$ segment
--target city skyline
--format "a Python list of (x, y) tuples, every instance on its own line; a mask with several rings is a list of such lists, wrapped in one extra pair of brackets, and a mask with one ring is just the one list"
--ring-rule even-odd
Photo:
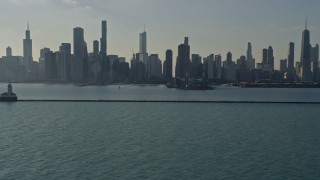
[[(280, 59), (287, 58), (287, 50), (289, 42), (293, 42), (299, 47), (301, 43), (301, 32), (304, 28), (304, 18), (309, 15), (309, 28), (311, 32), (311, 44), (314, 45), (320, 42), (320, 27), (319, 22), (315, 21), (316, 11), (310, 11), (320, 2), (309, 0), (310, 5), (294, 1), (290, 1), (290, 5), (281, 11), (283, 15), (279, 16), (280, 7), (284, 7), (285, 3), (289, 3), (287, 0), (278, 1), (258, 2), (247, 0), (241, 2), (231, 1), (206, 1), (196, 2), (178, 0), (170, 3), (161, 3), (151, 0), (127, 1), (123, 0), (118, 2), (110, 1), (103, 2), (99, 1), (38, 1), (34, 0), (18, 1), (5, 0), (3, 5), (8, 5), (8, 9), (4, 10), (1, 18), (3, 26), (0, 30), (0, 56), (4, 56), (6, 47), (11, 46), (14, 55), (22, 55), (22, 46), (21, 42), (26, 28), (26, 22), (30, 20), (30, 28), (32, 32), (33, 46), (33, 58), (38, 61), (40, 48), (48, 47), (55, 51), (62, 42), (72, 43), (72, 28), (77, 27), (83, 27), (85, 40), (88, 44), (88, 52), (92, 51), (92, 41), (100, 38), (100, 31), (99, 22), (103, 19), (108, 20), (108, 54), (117, 54), (125, 57), (129, 60), (133, 51), (139, 52), (139, 40), (136, 35), (141, 33), (145, 23), (148, 36), (148, 53), (158, 54), (161, 61), (165, 60), (165, 52), (168, 48), (173, 50), (173, 63), (175, 63), (177, 55), (177, 46), (183, 37), (187, 36), (190, 38), (191, 54), (199, 54), (204, 57), (212, 53), (222, 55), (222, 60), (226, 59), (227, 52), (231, 51), (235, 59), (242, 55), (246, 55), (247, 43), (252, 42), (252, 53), (257, 63), (262, 61), (261, 49), (270, 46), (274, 48), (275, 66), (279, 70)], [(150, 12), (150, 7), (162, 7), (167, 4), (169, 10), (175, 10), (179, 1), (186, 12), (177, 11), (177, 15), (168, 20), (164, 19), (174, 12), (162, 16), (156, 8), (150, 16), (143, 16), (139, 13), (133, 14), (126, 11), (121, 15), (117, 13), (113, 14), (114, 10), (102, 11), (102, 7), (109, 5), (107, 9), (114, 7), (122, 8), (125, 4), (137, 9), (146, 8)], [(207, 6), (212, 6), (212, 11), (224, 7), (225, 10), (229, 10), (230, 16), (221, 17), (215, 16), (215, 12), (203, 13), (200, 9)], [(276, 4), (271, 15), (262, 15), (249, 16), (249, 8), (253, 12), (257, 13), (259, 9), (263, 12), (264, 6), (269, 7)], [(25, 16), (20, 13), (14, 14), (6, 11), (13, 8), (17, 10), (22, 9), (36, 11)], [(54, 8), (40, 18), (38, 15), (39, 11), (43, 12), (50, 7)], [(59, 21), (60, 16), (70, 14), (69, 21)], [(236, 17), (234, 11), (236, 4), (243, 13)], [(300, 52), (295, 50), (295, 62), (299, 61)], [(13, 20), (8, 21), (3, 14), (8, 14)], [(304, 11), (295, 11), (301, 7), (309, 7)], [(47, 21), (50, 12), (54, 17)], [(291, 11), (290, 16), (284, 14)], [(191, 10), (195, 13), (187, 14)], [(132, 18), (138, 18), (134, 22)], [(241, 22), (238, 18), (244, 18)], [(197, 18), (201, 18), (200, 22)]]

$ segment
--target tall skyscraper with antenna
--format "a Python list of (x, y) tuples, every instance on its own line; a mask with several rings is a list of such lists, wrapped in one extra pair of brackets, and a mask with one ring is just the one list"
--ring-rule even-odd
[(308, 29), (308, 18), (306, 18), (305, 25), (305, 29), (302, 34), (302, 45), (301, 49), (300, 72), (300, 77), (302, 81), (311, 81), (312, 79), (311, 63), (310, 58), (310, 32)]
[(144, 27), (144, 31), (143, 32), (139, 34), (139, 53), (137, 55), (137, 59), (138, 61), (143, 63), (145, 67), (144, 69), (145, 71), (144, 73), (148, 76), (149, 71), (148, 66), (148, 61), (149, 57), (147, 51), (147, 34), (145, 29), (145, 25)]
[(176, 63), (176, 67), (175, 76), (177, 78), (185, 78), (186, 76), (190, 74), (189, 71), (190, 70), (189, 67), (191, 62), (190, 61), (190, 53), (189, 38), (187, 37), (185, 37), (184, 43), (179, 45), (178, 48), (178, 55)]
[(29, 72), (31, 71), (31, 62), (33, 61), (32, 52), (32, 42), (30, 30), (29, 25), (29, 23), (27, 24), (26, 37), (23, 41), (23, 54), (24, 64), (28, 73)]

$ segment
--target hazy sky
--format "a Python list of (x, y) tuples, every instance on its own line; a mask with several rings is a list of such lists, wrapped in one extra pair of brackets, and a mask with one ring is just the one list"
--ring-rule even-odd
[(262, 49), (271, 45), (274, 49), (277, 68), (279, 63), (279, 59), (286, 58), (287, 54), (287, 44), (291, 41), (296, 42), (296, 60), (299, 60), (301, 41), (301, 35), (304, 28), (305, 17), (309, 16), (309, 26), (312, 44), (320, 43), (320, 0), (314, 0), (0, 0), (1, 4), (0, 15), (0, 56), (5, 55), (5, 48), (10, 45), (13, 49), (13, 55), (22, 55), (22, 41), (24, 37), (27, 22), (30, 21), (31, 34), (33, 41), (33, 47), (34, 59), (38, 60), (40, 47), (48, 47), (56, 51), (61, 42), (67, 42), (72, 43), (73, 34), (73, 28), (79, 26), (85, 28), (85, 37), (90, 53), (92, 49), (92, 41), (100, 38), (100, 28), (101, 20), (107, 19), (108, 23), (108, 54), (116, 54), (126, 57), (128, 61), (132, 54), (132, 48), (136, 53), (139, 47), (138, 34), (143, 31), (144, 23), (148, 34), (148, 53), (157, 53), (163, 61), (166, 49), (172, 49), (177, 56), (177, 46), (183, 42), (184, 36), (188, 36), (191, 47), (191, 53), (199, 54), (203, 57), (213, 54), (221, 54), (224, 60), (228, 51), (232, 51), (234, 61), (241, 55), (245, 55), (248, 41), (252, 42), (254, 55), (256, 62), (260, 62)]

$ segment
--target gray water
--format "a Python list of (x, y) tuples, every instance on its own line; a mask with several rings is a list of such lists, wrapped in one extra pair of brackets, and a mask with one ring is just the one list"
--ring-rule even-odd
[[(115, 179), (272, 179), (320, 179), (320, 128), (319, 113), (320, 105), (276, 104), (208, 104), (178, 103), (97, 103), (27, 102), (0, 103), (0, 179)], [(29, 99), (42, 98), (63, 99), (59, 96), (72, 99), (80, 97), (85, 99), (94, 98), (120, 98), (126, 99), (145, 98), (204, 98), (227, 98), (234, 93), (240, 99), (253, 95), (260, 98), (268, 98), (261, 95), (266, 93), (269, 98), (279, 97), (278, 93), (291, 95), (288, 99), (301, 100), (318, 100), (319, 96), (312, 98), (310, 96), (318, 94), (317, 90), (291, 89), (263, 89), (259, 90), (249, 89), (222, 88), (217, 90), (201, 92), (169, 90), (161, 86), (131, 87), (133, 92), (120, 88), (127, 93), (121, 96), (117, 87), (78, 87), (71, 85), (36, 85), (20, 84), (14, 86), (14, 91), (22, 98)], [(304, 97), (294, 97), (293, 93)], [(91, 93), (92, 89), (97, 89), (95, 93)], [(154, 94), (148, 90), (155, 90)], [(168, 91), (173, 94), (167, 96)], [(192, 95), (186, 97), (184, 93)]]
[[(17, 94), (19, 99), (30, 100), (48, 100), (102, 100), (100, 99), (109, 100), (187, 100), (210, 101), (263, 101), (308, 102), (320, 102), (320, 89), (262, 89), (249, 89), (241, 88), (219, 87), (215, 90), (201, 91), (185, 91), (174, 89), (169, 89), (162, 85), (149, 86), (135, 85), (121, 85), (119, 90), (119, 85), (103, 86), (92, 86), (80, 87), (69, 84), (64, 85), (58, 84), (13, 84), (13, 91)], [(0, 84), (0, 92), (6, 92), (6, 84)]]

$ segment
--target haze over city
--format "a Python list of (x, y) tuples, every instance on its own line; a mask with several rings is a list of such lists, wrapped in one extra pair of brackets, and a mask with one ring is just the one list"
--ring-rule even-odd
[(311, 44), (320, 43), (320, 23), (317, 19), (320, 13), (317, 9), (320, 5), (320, 1), (312, 0), (303, 1), (291, 0), (244, 0), (240, 1), (234, 0), (204, 0), (198, 1), (186, 0), (164, 1), (146, 0), (120, 0), (116, 1), (88, 0), (3, 0), (1, 14), (0, 19), (1, 23), (0, 32), (0, 56), (4, 56), (6, 47), (11, 45), (14, 55), (22, 55), (22, 41), (28, 21), (32, 32), (34, 60), (38, 60), (40, 48), (47, 47), (57, 51), (62, 41), (72, 43), (74, 27), (84, 27), (84, 35), (90, 51), (92, 46), (92, 41), (100, 38), (100, 21), (105, 18), (108, 22), (108, 54), (117, 54), (128, 59), (132, 56), (132, 51), (139, 52), (139, 35), (143, 30), (145, 24), (148, 35), (148, 52), (159, 54), (160, 59), (164, 61), (166, 49), (173, 49), (174, 62), (177, 55), (177, 45), (183, 41), (183, 37), (188, 36), (190, 39), (191, 53), (207, 56), (212, 53), (221, 54), (224, 61), (227, 52), (231, 51), (235, 58), (245, 55), (248, 41), (252, 43), (254, 56), (257, 62), (261, 61), (262, 49), (270, 45), (274, 48), (275, 62), (275, 67), (279, 69), (279, 60), (287, 57), (288, 42), (296, 42), (295, 61), (300, 61), (301, 32), (304, 28), (305, 17), (309, 16), (309, 27), (311, 34)]
[(0, 20), (0, 179), (76, 179), (121, 179), (139, 180), (150, 179), (193, 179), (197, 180), (216, 179), (232, 180), (281, 179), (320, 179), (320, 123), (319, 119), (320, 99), (320, 0), (1, 0)]

